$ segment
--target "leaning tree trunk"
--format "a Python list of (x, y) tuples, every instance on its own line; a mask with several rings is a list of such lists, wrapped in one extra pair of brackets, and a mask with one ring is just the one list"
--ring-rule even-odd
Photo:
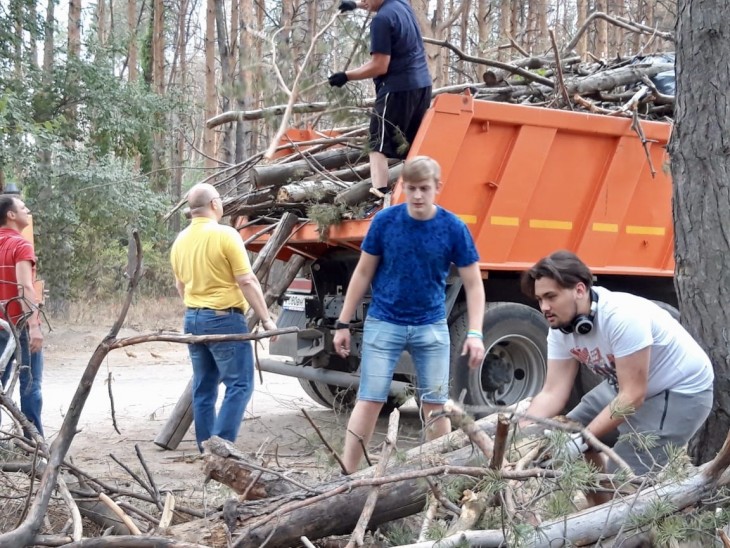
[[(671, 166), (674, 183), (673, 206), (675, 229), (675, 281), (682, 314), (682, 322), (708, 353), (715, 369), (715, 405), (709, 419), (695, 437), (691, 449), (693, 456), (700, 462), (706, 461), (716, 453), (730, 426), (730, 348), (728, 344), (727, 327), (730, 323), (730, 231), (730, 157), (727, 152), (726, 136), (730, 133), (730, 105), (724, 92), (730, 85), (730, 67), (724, 60), (730, 57), (730, 36), (720, 17), (727, 5), (721, 0), (700, 1), (680, 0), (678, 4), (677, 43), (676, 51), (677, 97), (675, 109), (675, 123), (671, 144)], [(712, 85), (708, 85), (707, 75), (711, 75)]]

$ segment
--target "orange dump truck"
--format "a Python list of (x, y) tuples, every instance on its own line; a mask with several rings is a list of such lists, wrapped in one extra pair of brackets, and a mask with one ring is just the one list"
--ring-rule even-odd
[[(446, 295), (452, 346), (451, 371), (452, 397), (467, 389), (467, 402), (475, 405), (510, 404), (537, 392), (544, 382), (547, 326), (540, 312), (519, 291), (519, 275), (540, 258), (560, 248), (574, 251), (594, 270), (599, 284), (614, 290), (626, 290), (666, 304), (669, 309), (676, 304), (673, 283), (673, 235), (671, 205), (671, 180), (668, 174), (666, 146), (671, 132), (669, 124), (643, 121), (639, 132), (632, 128), (632, 119), (481, 101), (466, 95), (440, 95), (435, 99), (422, 124), (409, 154), (433, 156), (442, 166), (443, 187), (436, 202), (464, 219), (477, 243), (487, 302), (483, 326), (487, 355), (481, 367), (470, 371), (459, 355), (467, 329), (464, 293), (457, 275), (450, 277)], [(360, 330), (367, 311), (368, 297), (362, 303), (353, 324), (353, 355), (345, 361), (333, 353), (332, 334), (369, 220), (349, 220), (330, 228), (327, 241), (322, 242), (313, 222), (297, 228), (279, 258), (300, 254), (311, 259), (305, 279), (292, 286), (283, 299), (279, 327), (297, 326), (303, 330), (297, 335), (284, 336), (271, 345), (271, 353), (284, 358), (263, 360), (262, 369), (299, 378), (306, 393), (323, 406), (348, 406), (354, 402), (358, 383)], [(397, 367), (391, 392), (393, 405), (403, 400), (399, 395), (413, 379), (413, 367), (406, 353)], [(245, 239), (261, 230), (259, 226), (241, 230)], [(393, 192), (393, 203), (405, 201), (399, 186)], [(266, 241), (260, 238), (251, 244), (255, 250)]]

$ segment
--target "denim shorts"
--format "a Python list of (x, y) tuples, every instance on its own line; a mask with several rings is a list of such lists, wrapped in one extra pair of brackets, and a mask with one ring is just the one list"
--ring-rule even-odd
[(449, 393), (450, 339), (446, 319), (433, 324), (415, 326), (401, 326), (367, 316), (364, 327), (361, 361), (361, 379), (358, 396), (361, 401), (386, 402), (395, 367), (403, 351), (407, 351), (411, 357), (416, 371), (418, 396), (422, 402), (440, 404), (447, 402)]
[[(709, 415), (713, 401), (713, 390), (709, 389), (696, 394), (683, 394), (667, 390), (647, 398), (634, 414), (627, 416), (625, 421), (618, 426), (618, 432), (621, 436), (612, 448), (639, 476), (657, 470), (668, 463), (667, 446), (683, 447), (701, 426)], [(587, 426), (617, 395), (616, 390), (607, 381), (603, 381), (584, 396), (580, 403), (568, 413), (567, 417)], [(650, 444), (645, 442), (637, 434), (649, 435), (653, 438)], [(610, 472), (616, 472), (616, 464), (612, 460), (607, 465)], [(606, 443), (614, 435), (602, 440)]]

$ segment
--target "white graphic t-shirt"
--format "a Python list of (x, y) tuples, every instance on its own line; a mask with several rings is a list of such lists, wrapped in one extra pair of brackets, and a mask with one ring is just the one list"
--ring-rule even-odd
[(548, 359), (564, 360), (572, 358), (589, 367), (596, 373), (608, 379), (613, 385), (617, 384), (615, 359), (627, 356), (647, 347), (651, 346), (647, 398), (666, 390), (687, 394), (694, 394), (712, 387), (714, 372), (709, 358), (699, 345), (680, 324), (667, 312), (649, 300), (630, 294), (610, 291), (601, 287), (594, 287), (598, 300), (592, 331), (588, 335), (566, 334), (557, 329), (551, 329), (548, 336)]

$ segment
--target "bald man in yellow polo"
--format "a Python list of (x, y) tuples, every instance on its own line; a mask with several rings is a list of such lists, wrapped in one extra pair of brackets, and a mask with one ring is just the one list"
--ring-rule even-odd
[[(276, 329), (276, 324), (271, 319), (259, 281), (253, 272), (243, 243), (236, 229), (220, 223), (223, 213), (222, 200), (217, 190), (210, 184), (202, 183), (194, 186), (187, 195), (192, 219), (190, 225), (180, 232), (171, 249), (171, 261), (178, 291), (186, 306), (184, 332), (194, 335), (242, 334), (249, 332), (244, 313), (251, 306), (267, 330)], [(254, 365), (251, 341), (231, 341), (212, 343), (197, 343), (188, 345), (193, 368), (193, 408), (197, 445), (202, 452), (202, 442), (214, 435), (233, 442), (236, 439), (246, 406), (254, 391)], [(218, 414), (215, 408), (220, 382), (227, 388)]]

